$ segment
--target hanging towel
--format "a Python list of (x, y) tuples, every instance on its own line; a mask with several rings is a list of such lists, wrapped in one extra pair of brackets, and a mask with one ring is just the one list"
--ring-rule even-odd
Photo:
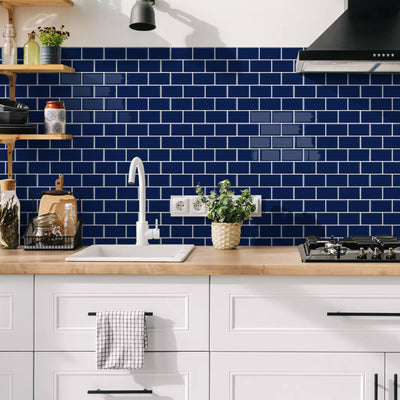
[(97, 352), (97, 369), (135, 369), (142, 368), (144, 363), (144, 350), (147, 346), (148, 342), (145, 311), (101, 311), (97, 313), (97, 342), (96, 346)]

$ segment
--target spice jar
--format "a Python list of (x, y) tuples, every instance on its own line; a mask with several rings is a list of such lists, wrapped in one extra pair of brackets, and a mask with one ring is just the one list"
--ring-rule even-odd
[(66, 133), (66, 116), (64, 102), (62, 101), (48, 101), (45, 108), (44, 115), (45, 118), (44, 131), (47, 134), (62, 133)]
[(1, 191), (0, 198), (0, 246), (5, 249), (16, 249), (19, 247), (20, 237), (20, 203), (16, 194), (16, 181), (12, 179), (7, 179), (0, 181), (0, 187)]

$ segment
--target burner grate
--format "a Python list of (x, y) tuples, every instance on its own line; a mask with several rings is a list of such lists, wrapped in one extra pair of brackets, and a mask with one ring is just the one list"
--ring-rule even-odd
[(299, 247), (303, 261), (359, 262), (380, 262), (391, 261), (400, 262), (400, 239), (396, 237), (388, 235), (379, 235), (375, 236), (354, 236), (336, 240), (333, 236), (330, 238), (323, 238), (316, 236), (308, 236), (305, 243)]

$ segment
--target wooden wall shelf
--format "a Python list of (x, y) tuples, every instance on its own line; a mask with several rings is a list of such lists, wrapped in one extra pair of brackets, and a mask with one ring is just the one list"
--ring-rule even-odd
[(0, 144), (7, 144), (7, 154), (8, 178), (12, 180), (13, 170), (13, 151), (15, 147), (15, 142), (18, 140), (71, 140), (73, 137), (73, 135), (67, 134), (0, 134)]
[(71, 140), (74, 136), (70, 134), (0, 134), (0, 143), (4, 144), (12, 142), (13, 143), (18, 140)]
[(33, 6), (54, 7), (68, 7), (73, 6), (73, 1), (71, 0), (7, 0), (1, 2), (3, 7), (3, 3), (6, 3), (12, 6), (24, 6), (22, 7), (28, 6), (32, 7)]
[(0, 74), (7, 76), (9, 80), (9, 97), (11, 100), (15, 100), (15, 93), (17, 74), (20, 73), (71, 73), (76, 72), (74, 68), (61, 64), (35, 65), (28, 65), (18, 64), (16, 65), (0, 65)]
[(14, 7), (30, 7), (34, 6), (45, 7), (69, 7), (73, 6), (73, 0), (8, 0), (4, 1), (0, 1), (0, 6), (8, 10), (8, 24), (14, 24)]
[(70, 73), (75, 72), (74, 68), (61, 64), (32, 65), (16, 64), (18, 65), (6, 65), (2, 64), (0, 67), (0, 74), (15, 73)]
[[(75, 72), (74, 68), (60, 64), (38, 65), (21, 65), (0, 65), (0, 74), (7, 76), (9, 80), (9, 99), (15, 100), (16, 79), (18, 73), (70, 73)], [(20, 140), (70, 140), (74, 136), (65, 134), (0, 134), (0, 143), (7, 145), (8, 178), (12, 178), (13, 166), (13, 151), (15, 147), (15, 141)], [(5, 1), (0, 1), (0, 7), (5, 8), (8, 12), (8, 24), (14, 24), (14, 7), (69, 7), (73, 6), (73, 0), (7, 0)]]

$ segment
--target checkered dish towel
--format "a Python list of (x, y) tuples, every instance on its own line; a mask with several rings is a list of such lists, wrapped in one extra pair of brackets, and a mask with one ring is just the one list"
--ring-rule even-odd
[(144, 363), (144, 350), (147, 346), (148, 342), (146, 320), (144, 311), (101, 311), (97, 313), (97, 341), (96, 345), (97, 353), (97, 369), (135, 369), (142, 368)]

